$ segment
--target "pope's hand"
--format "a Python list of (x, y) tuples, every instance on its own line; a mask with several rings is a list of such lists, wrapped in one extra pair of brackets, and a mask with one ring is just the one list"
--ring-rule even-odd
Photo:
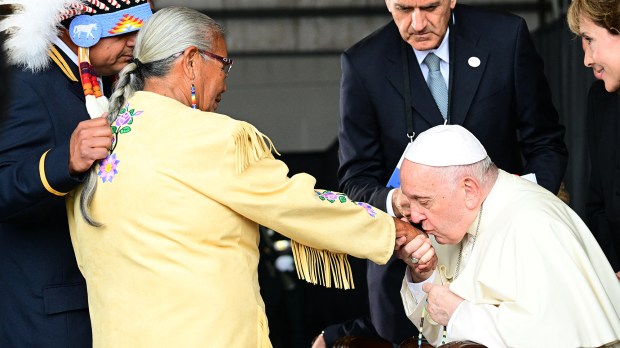
[(400, 248), (397, 252), (397, 256), (409, 266), (410, 271), (413, 281), (417, 283), (428, 279), (437, 265), (438, 261), (435, 251), (428, 236), (424, 232)]
[(423, 290), (428, 293), (426, 310), (434, 321), (442, 325), (447, 326), (450, 319), (456, 309), (464, 299), (451, 292), (448, 285), (440, 285), (429, 283), (423, 285)]
[(403, 245), (409, 242), (419, 235), (424, 234), (420, 230), (416, 228), (409, 223), (397, 218), (393, 218), (395, 225), (395, 230), (396, 234), (395, 235), (396, 239), (395, 244), (395, 250), (398, 250)]
[(396, 217), (401, 218), (405, 218), (408, 222), (410, 219), (410, 214), (411, 216), (409, 200), (402, 192), (400, 188), (394, 190), (392, 197), (392, 208), (394, 213)]

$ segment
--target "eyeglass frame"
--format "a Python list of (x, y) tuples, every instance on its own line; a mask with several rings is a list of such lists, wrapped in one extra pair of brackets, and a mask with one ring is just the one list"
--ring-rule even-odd
[(224, 71), (226, 75), (228, 75), (232, 67), (233, 63), (233, 59), (232, 59), (228, 57), (223, 57), (205, 50), (200, 50), (198, 51), (222, 63), (223, 65), (223, 71)]

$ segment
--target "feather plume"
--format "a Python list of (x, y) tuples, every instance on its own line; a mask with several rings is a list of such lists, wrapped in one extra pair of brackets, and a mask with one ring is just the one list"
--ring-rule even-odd
[(70, 8), (70, 2), (78, 2), (80, 1), (56, 0), (0, 0), (0, 4), (12, 4), (15, 10), (14, 14), (8, 16), (0, 22), (0, 30), (7, 32), (8, 36), (4, 46), (7, 53), (9, 64), (35, 72), (45, 69), (49, 64), (48, 51), (54, 38), (58, 36), (60, 24), (60, 14)]

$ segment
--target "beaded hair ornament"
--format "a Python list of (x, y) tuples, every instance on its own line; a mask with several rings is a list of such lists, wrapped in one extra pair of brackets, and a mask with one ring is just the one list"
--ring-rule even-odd
[(81, 82), (86, 100), (86, 108), (91, 118), (98, 117), (107, 110), (108, 104), (107, 98), (103, 95), (89, 58), (89, 48), (98, 43), (99, 39), (133, 32), (139, 29), (152, 14), (148, 0), (7, 0), (11, 3), (0, 0), (4, 6), (11, 6), (13, 14), (0, 21), (0, 30), (7, 32), (8, 36), (4, 46), (10, 64), (35, 72), (44, 70), (50, 63), (49, 53), (54, 39), (58, 36), (62, 21), (72, 19), (68, 29), (70, 38), (78, 47), (78, 62)]

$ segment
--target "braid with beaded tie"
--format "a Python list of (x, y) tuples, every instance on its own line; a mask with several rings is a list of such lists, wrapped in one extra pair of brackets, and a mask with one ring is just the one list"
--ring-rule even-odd
[(133, 58), (132, 62), (135, 64), (136, 64), (136, 68), (137, 70), (141, 70), (143, 68), (144, 64), (137, 58)]
[[(104, 96), (99, 82), (89, 58), (90, 48), (98, 43), (100, 39), (135, 32), (141, 28), (152, 15), (151, 4), (145, 0), (0, 0), (2, 7), (11, 9), (0, 22), (0, 30), (9, 35), (3, 45), (9, 65), (35, 73), (46, 70), (52, 61), (57, 63), (57, 50), (53, 44), (56, 40), (61, 40), (61, 30), (67, 30), (66, 35), (78, 48), (76, 53), (78, 62), (79, 78), (83, 88), (86, 110), (91, 118), (99, 117), (108, 111), (108, 99)], [(61, 68), (71, 81), (79, 81), (67, 64)], [(89, 174), (84, 181), (88, 181), (97, 177)]]

